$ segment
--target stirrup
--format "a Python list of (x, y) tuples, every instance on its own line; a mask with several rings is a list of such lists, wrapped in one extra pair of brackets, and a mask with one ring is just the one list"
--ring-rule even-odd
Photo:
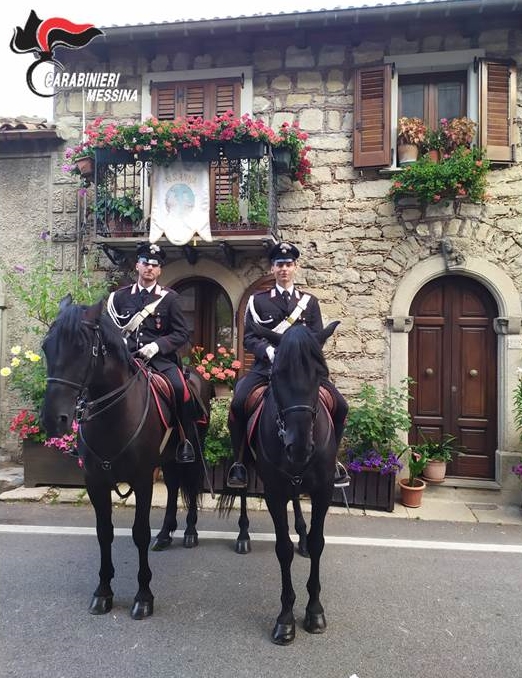
[(350, 486), (351, 479), (345, 466), (340, 462), (336, 460), (336, 466), (334, 478), (334, 488), (341, 488)]
[(191, 463), (195, 462), (195, 453), (194, 448), (191, 442), (186, 438), (184, 442), (180, 442), (177, 448), (176, 453), (176, 462), (181, 463)]
[(228, 473), (226, 482), (228, 486), (232, 488), (243, 489), (248, 486), (248, 476), (246, 468), (241, 462), (234, 462), (230, 468)]

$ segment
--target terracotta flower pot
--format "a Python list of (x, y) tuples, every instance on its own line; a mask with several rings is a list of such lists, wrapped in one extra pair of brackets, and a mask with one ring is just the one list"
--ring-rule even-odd
[(397, 145), (397, 154), (399, 165), (403, 166), (411, 164), (417, 161), (419, 154), (419, 150), (417, 146), (413, 144), (406, 144), (402, 143)]
[(445, 477), (446, 473), (446, 467), (447, 465), (445, 461), (433, 460), (429, 460), (423, 472), (423, 479), (428, 481), (430, 483), (440, 483), (444, 482)]
[(408, 485), (408, 478), (399, 479), (399, 484), (401, 495), (401, 501), (404, 506), (412, 508), (417, 508), (421, 506), (423, 493), (426, 486), (426, 484), (421, 478), (414, 478), (414, 486)]

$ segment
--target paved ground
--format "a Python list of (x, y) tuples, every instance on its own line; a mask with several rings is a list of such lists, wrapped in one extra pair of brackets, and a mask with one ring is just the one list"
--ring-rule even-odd
[[(522, 513), (520, 505), (514, 503), (504, 504), (499, 502), (500, 494), (487, 490), (456, 488), (446, 486), (426, 487), (421, 505), (418, 509), (406, 508), (397, 500), (393, 512), (377, 511), (332, 506), (329, 512), (342, 514), (347, 512), (351, 515), (366, 515), (391, 519), (408, 519), (513, 525), (522, 525)], [(85, 489), (43, 486), (34, 488), (25, 488), (23, 484), (23, 467), (5, 463), (0, 465), (0, 502), (12, 502), (23, 501), (49, 503), (89, 504)], [(154, 485), (153, 506), (161, 508), (166, 505), (166, 488), (161, 480)], [(249, 498), (249, 510), (266, 510), (266, 505), (262, 499)], [(123, 501), (114, 493), (113, 498), (114, 504), (132, 506), (134, 502), (134, 495)], [(204, 495), (203, 508), (212, 510), (215, 506), (215, 501), (208, 495)], [(305, 500), (302, 510), (307, 511), (309, 507)]]

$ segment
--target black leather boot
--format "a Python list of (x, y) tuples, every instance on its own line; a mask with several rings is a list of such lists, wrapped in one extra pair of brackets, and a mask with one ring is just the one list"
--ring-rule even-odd
[(240, 462), (234, 462), (234, 463), (229, 470), (227, 477), (227, 486), (232, 488), (239, 489), (243, 489), (247, 488), (248, 482), (248, 476), (246, 467)]
[(176, 452), (176, 462), (181, 463), (190, 463), (195, 462), (195, 453), (194, 448), (191, 442), (187, 439), (179, 443)]

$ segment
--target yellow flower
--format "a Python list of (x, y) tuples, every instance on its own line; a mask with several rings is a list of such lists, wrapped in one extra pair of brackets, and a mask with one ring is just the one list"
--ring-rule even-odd
[(21, 346), (19, 345), (15, 345), (10, 350), (13, 355), (18, 355), (21, 351)]
[(31, 354), (27, 356), (31, 362), (37, 362), (41, 360), (41, 358), (39, 355), (32, 352), (27, 352)]
[(10, 375), (11, 373), (11, 369), (8, 367), (2, 367), (0, 371), (0, 375), (6, 377)]
[(11, 361), (11, 367), (18, 367), (20, 364), (20, 359), (17, 357), (13, 357)]

